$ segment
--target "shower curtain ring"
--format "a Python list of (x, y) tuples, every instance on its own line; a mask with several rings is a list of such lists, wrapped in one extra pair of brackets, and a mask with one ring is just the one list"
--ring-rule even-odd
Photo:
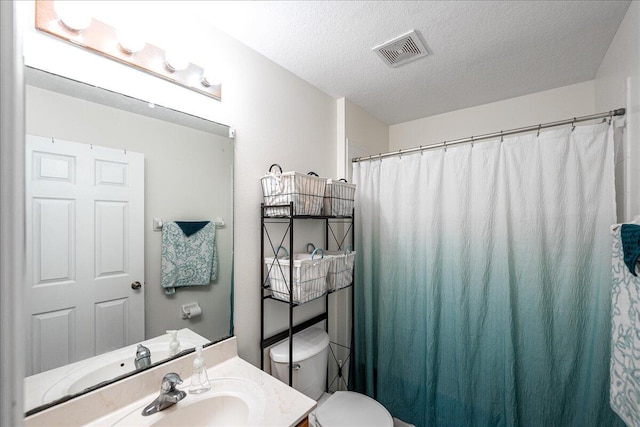
[(575, 122), (576, 124), (576, 119), (574, 116), (572, 124), (571, 131), (574, 131), (576, 127)]
[(447, 143), (446, 139), (443, 143), (445, 153), (447, 150)]
[(423, 150), (423, 146), (421, 145), (420, 145), (420, 152), (422, 156), (424, 152)]
[(502, 142), (504, 141), (504, 137), (502, 129), (500, 132), (500, 141)]
[(471, 146), (473, 149), (474, 145), (474, 136), (471, 136)]
[(537, 133), (537, 137), (539, 137), (542, 124), (539, 124), (538, 126)]
[(402, 149), (398, 150), (398, 155), (401, 160), (402, 156), (402, 150), (400, 150)]

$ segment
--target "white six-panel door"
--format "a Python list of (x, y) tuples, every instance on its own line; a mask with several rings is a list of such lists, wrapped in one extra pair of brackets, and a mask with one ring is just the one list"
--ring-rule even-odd
[(144, 154), (37, 136), (27, 135), (26, 172), (27, 291), (27, 353), (30, 357), (26, 365), (27, 375), (31, 375), (144, 340), (144, 287), (131, 286), (134, 282), (144, 283)]

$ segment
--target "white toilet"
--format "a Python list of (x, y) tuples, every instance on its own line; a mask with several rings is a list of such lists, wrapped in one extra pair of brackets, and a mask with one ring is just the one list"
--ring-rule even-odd
[[(329, 343), (329, 337), (323, 329), (317, 328), (309, 328), (293, 336), (293, 387), (314, 400), (319, 400), (324, 393), (326, 381)], [(334, 393), (315, 412), (316, 425), (320, 427), (349, 426), (388, 427), (393, 427), (393, 420), (389, 412), (379, 403), (373, 399), (360, 393), (347, 391)], [(289, 342), (286, 340), (270, 349), (271, 367), (272, 375), (288, 384), (288, 376)]]

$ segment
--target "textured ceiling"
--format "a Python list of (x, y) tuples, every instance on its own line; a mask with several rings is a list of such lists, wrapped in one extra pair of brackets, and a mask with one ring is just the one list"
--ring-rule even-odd
[[(199, 2), (180, 2), (182, 11), (195, 10), (199, 18), (227, 33), (333, 97), (345, 97), (388, 124), (393, 124), (593, 79), (629, 5), (629, 1), (304, 1)], [(370, 49), (413, 29), (419, 32), (432, 54), (396, 69), (390, 68)]]

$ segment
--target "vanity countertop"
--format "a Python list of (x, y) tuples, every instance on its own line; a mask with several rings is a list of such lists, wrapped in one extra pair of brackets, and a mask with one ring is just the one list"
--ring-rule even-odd
[[(316, 406), (316, 402), (236, 356), (207, 370), (210, 379), (212, 383), (220, 379), (243, 379), (257, 385), (264, 393), (266, 399), (263, 412), (258, 420), (250, 424), (257, 426), (295, 426), (306, 417)], [(197, 395), (188, 394), (184, 399), (173, 406), (149, 417), (139, 415), (142, 409), (156, 398), (159, 393), (155, 392), (142, 398), (117, 411), (87, 424), (86, 427), (98, 427), (120, 425), (124, 421), (124, 425), (131, 424), (126, 421), (131, 419), (132, 425), (141, 425), (137, 422), (145, 422), (149, 418), (150, 423), (155, 421), (152, 417), (159, 420), (163, 415), (167, 415), (180, 410), (180, 406), (191, 403), (189, 400), (207, 398), (207, 392)], [(179, 388), (187, 392), (190, 381), (190, 373), (180, 374), (184, 382)]]
[[(125, 425), (130, 422), (137, 424), (138, 415), (145, 406), (153, 401), (158, 395), (162, 378), (166, 373), (175, 372), (179, 374), (184, 382), (179, 388), (187, 391), (190, 381), (194, 353), (140, 373), (131, 377), (31, 416), (25, 420), (25, 426), (54, 426), (71, 425), (102, 426)], [(257, 426), (295, 426), (306, 418), (316, 407), (315, 401), (238, 357), (235, 336), (204, 349), (203, 353), (208, 367), (207, 372), (213, 385), (219, 380), (245, 381), (254, 385), (263, 393), (264, 410), (257, 421), (251, 423)], [(158, 414), (139, 419), (154, 422), (151, 417), (156, 418), (167, 415), (198, 400), (206, 399), (208, 392), (197, 395), (188, 394), (182, 401)]]

